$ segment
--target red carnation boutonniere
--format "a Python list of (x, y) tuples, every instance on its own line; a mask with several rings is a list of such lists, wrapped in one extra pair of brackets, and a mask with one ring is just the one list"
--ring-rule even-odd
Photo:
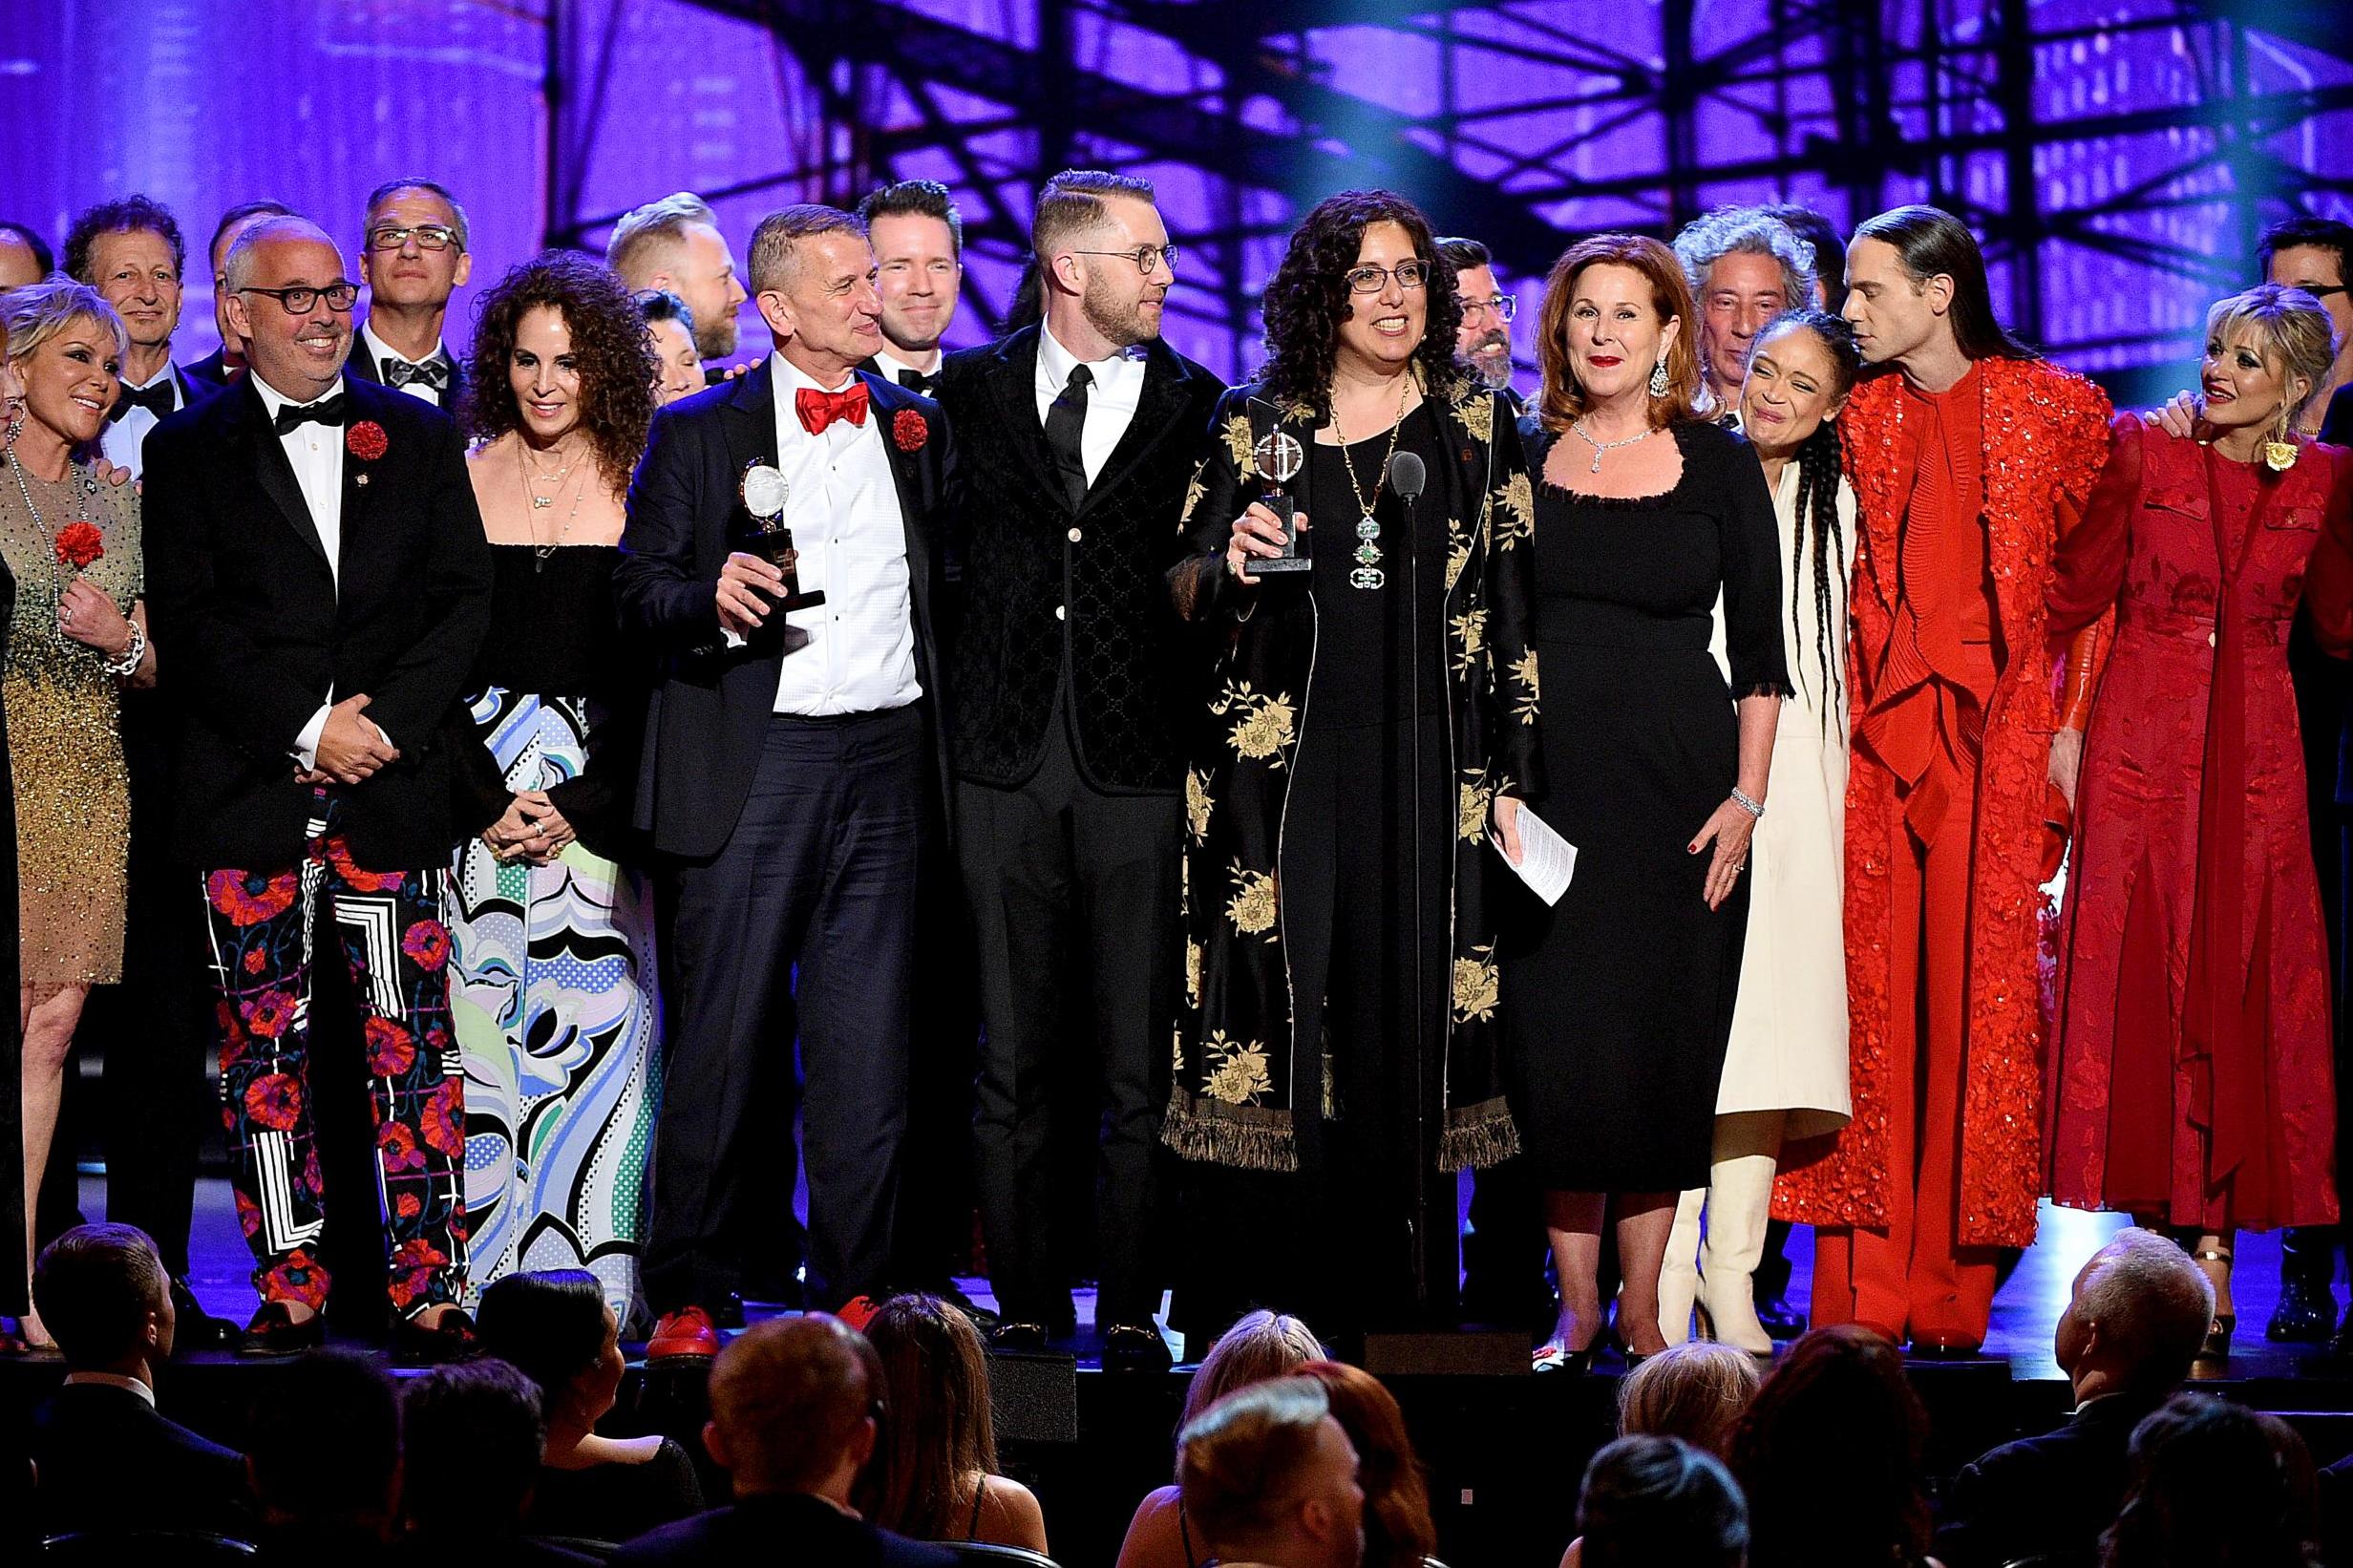
[(374, 461), (384, 456), (389, 447), (388, 437), (382, 427), (372, 420), (364, 420), (348, 427), (346, 440), (347, 450), (352, 456), (364, 461)]
[(60, 565), (76, 570), (84, 570), (105, 555), (103, 534), (92, 521), (76, 520), (64, 527), (55, 538), (53, 544), (54, 557)]
[(906, 409), (899, 412), (894, 417), (892, 432), (894, 442), (900, 450), (910, 454), (921, 450), (928, 440), (928, 423), (916, 410)]

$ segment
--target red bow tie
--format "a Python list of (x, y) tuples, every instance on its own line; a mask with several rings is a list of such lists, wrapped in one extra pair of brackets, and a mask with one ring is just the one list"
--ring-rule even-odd
[(801, 425), (812, 434), (821, 434), (835, 419), (846, 419), (853, 425), (862, 427), (866, 421), (869, 406), (869, 391), (862, 378), (854, 378), (850, 387), (836, 393), (803, 387), (795, 391), (795, 408)]

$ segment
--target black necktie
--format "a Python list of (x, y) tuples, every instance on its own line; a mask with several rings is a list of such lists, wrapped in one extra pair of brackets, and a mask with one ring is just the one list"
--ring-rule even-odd
[(903, 388), (911, 390), (922, 395), (929, 396), (938, 381), (938, 375), (903, 367), (896, 372), (897, 383)]
[(1082, 507), (1089, 488), (1081, 441), (1092, 371), (1086, 364), (1073, 367), (1063, 390), (1050, 406), (1045, 423), (1045, 435), (1063, 481), (1073, 512)]
[(144, 408), (159, 421), (176, 411), (177, 403), (177, 389), (175, 377), (169, 375), (145, 388), (122, 388), (117, 401), (106, 416), (109, 424), (118, 423), (134, 407)]
[(448, 362), (438, 356), (420, 365), (396, 356), (387, 358), (383, 363), (385, 384), (397, 390), (415, 382), (422, 382), (438, 392), (446, 390), (451, 381), (451, 369)]
[(274, 419), (274, 434), (283, 436), (297, 430), (306, 423), (314, 422), (333, 429), (344, 424), (346, 394), (338, 394), (306, 405), (288, 405), (281, 408)]

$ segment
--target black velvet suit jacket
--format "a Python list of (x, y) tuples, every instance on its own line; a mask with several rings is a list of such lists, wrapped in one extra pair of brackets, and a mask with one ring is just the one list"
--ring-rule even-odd
[(36, 1502), (42, 1529), (47, 1534), (139, 1529), (199, 1530), (239, 1536), (250, 1530), (244, 1457), (169, 1420), (131, 1390), (103, 1385), (70, 1385), (60, 1388), (34, 1415), (32, 1451), (38, 1473)]
[(945, 359), (939, 396), (957, 431), (960, 455), (954, 503), (963, 566), (962, 615), (949, 672), (955, 708), (954, 764), (959, 776), (1006, 788), (1022, 784), (1039, 765), (1057, 687), (1067, 667), (1071, 683), (1069, 704), (1080, 767), (1094, 789), (1115, 793), (1174, 793), (1184, 772), (1177, 715), (1191, 711), (1183, 683), (1198, 660), (1185, 652), (1186, 632), (1170, 604), (1165, 575), (1187, 552), (1180, 515), (1202, 439), (1224, 384), (1156, 339), (1147, 350), (1147, 371), (1136, 413), (1080, 506), (1074, 509), (1053, 466), (1036, 402), (1035, 376), (1042, 328), (1032, 327)]
[[(775, 617), (741, 647), (726, 646), (713, 594), (721, 566), (753, 530), (739, 490), (747, 467), (776, 459), (773, 368), (765, 361), (744, 375), (659, 411), (629, 492), (616, 591), (623, 628), (664, 665), (651, 696), (634, 823), (664, 853), (695, 859), (714, 855), (726, 844), (740, 816), (775, 698), (785, 645)], [(948, 427), (937, 404), (862, 371), (893, 474), (905, 530), (917, 661), (937, 789), (944, 795), (946, 760), (938, 616), (942, 596), (940, 539), (935, 521), (952, 463)]]
[(444, 723), (458, 699), (489, 625), (492, 562), (455, 423), (418, 399), (346, 376), (347, 428), (371, 420), (386, 434), (385, 455), (371, 461), (345, 453), (338, 577), (332, 570), (258, 390), (247, 381), (160, 423), (146, 440), (143, 512), (150, 608), (162, 680), (179, 694), (174, 846), (177, 858), (203, 868), (280, 869), (300, 859), (313, 790), (295, 781), (294, 741), (323, 700), (368, 693), (370, 717), (403, 753), (361, 785), (344, 790), (343, 830), (358, 863), (376, 870), (441, 865), (458, 837)]
[(958, 1557), (943, 1547), (911, 1541), (867, 1522), (849, 1517), (824, 1500), (813, 1496), (786, 1495), (750, 1498), (668, 1525), (626, 1543), (609, 1561), (611, 1568), (685, 1568), (690, 1564), (714, 1568), (955, 1568)]
[(2095, 1563), (2100, 1535), (2113, 1520), (2130, 1480), (2128, 1448), (2133, 1429), (2159, 1402), (2129, 1393), (2096, 1400), (2054, 1430), (1995, 1448), (1958, 1473), (1947, 1498), (1935, 1540), (1935, 1555), (1949, 1568), (1996, 1568), (2014, 1559), (2047, 1556), (2060, 1562)]

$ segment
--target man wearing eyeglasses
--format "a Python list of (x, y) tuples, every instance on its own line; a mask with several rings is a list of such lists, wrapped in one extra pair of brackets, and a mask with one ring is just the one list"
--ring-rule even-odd
[(1463, 312), (1457, 342), (1458, 356), (1491, 390), (1503, 392), (1516, 410), (1522, 400), (1512, 386), (1514, 368), (1511, 325), (1516, 315), (1516, 298), (1501, 291), (1489, 247), (1477, 240), (1451, 236), (1436, 241), (1440, 261), (1452, 271)]
[[(441, 893), (456, 841), (452, 751), (437, 741), (489, 627), (492, 563), (455, 424), (436, 409), (345, 373), (357, 290), (333, 242), (307, 219), (260, 220), (232, 243), (224, 263), (232, 324), (247, 344), (249, 373), (241, 384), (163, 421), (148, 439), (144, 519), (151, 606), (159, 641), (170, 637), (180, 722), (174, 763), (174, 851), (204, 875), (223, 1082), (237, 1206), (263, 1302), (239, 1348), (248, 1355), (290, 1354), (321, 1344), (329, 1283), (328, 1226), (382, 1228), (398, 1355), (434, 1361), (466, 1353), (473, 1336), (458, 1301), (466, 1281), (462, 1092), (449, 1005)], [(362, 1050), (373, 1109), (375, 1177), (354, 1193), (320, 1172), (309, 1067), (314, 1037), (323, 1050)], [(342, 963), (355, 1016), (323, 1018), (313, 963)]]
[(463, 368), (442, 340), (451, 295), (470, 279), (466, 214), (444, 186), (429, 180), (410, 176), (379, 185), (369, 197), (358, 269), (370, 294), (370, 311), (360, 328), (349, 369), (354, 378), (389, 385), (433, 406), (454, 412), (463, 388)]

